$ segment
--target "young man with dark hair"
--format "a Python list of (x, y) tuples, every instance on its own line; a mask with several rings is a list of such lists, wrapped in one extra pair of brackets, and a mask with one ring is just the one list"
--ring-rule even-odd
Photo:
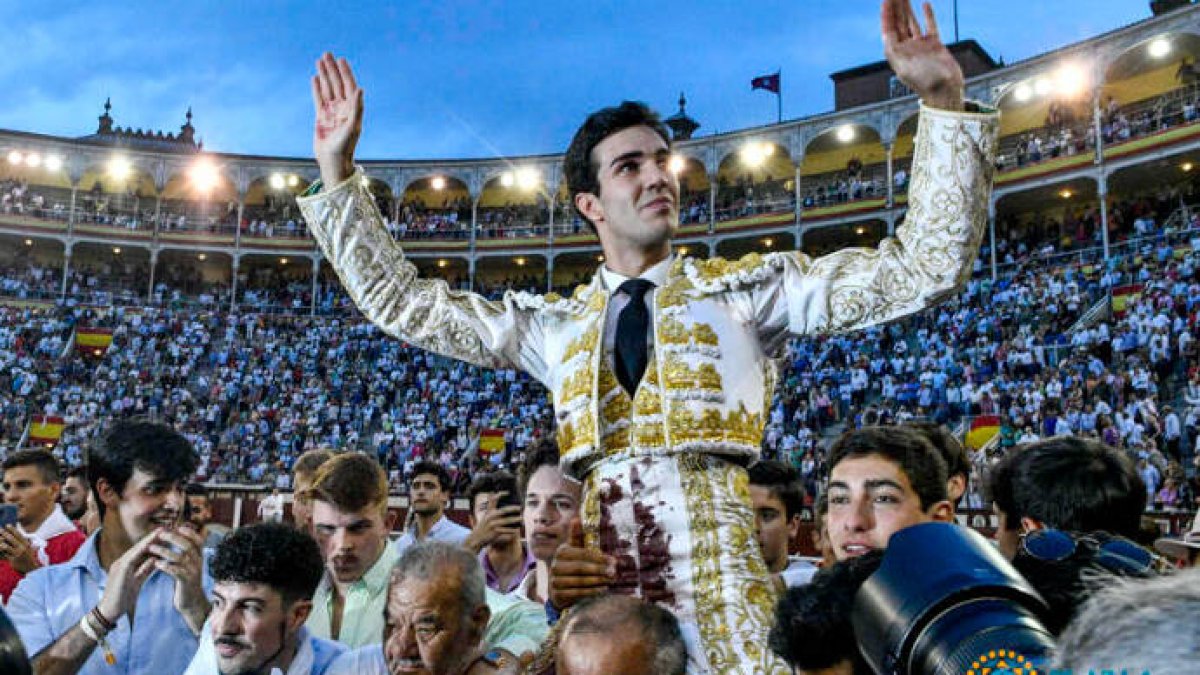
[(68, 470), (60, 495), (60, 503), (66, 516), (77, 523), (82, 519), (87, 510), (89, 489), (85, 466), (77, 466)]
[(313, 479), (317, 471), (325, 462), (334, 457), (334, 453), (327, 449), (314, 449), (305, 452), (297, 459), (292, 468), (292, 516), (295, 527), (311, 534), (311, 504), (304, 496), (312, 484)]
[(917, 431), (903, 427), (865, 427), (844, 433), (830, 448), (829, 465), (827, 530), (834, 555), (839, 561), (886, 548), (890, 537), (900, 529), (920, 523), (935, 521), (950, 522), (954, 518), (948, 497), (946, 465), (940, 453)]
[(926, 439), (942, 456), (947, 466), (948, 480), (947, 485), (948, 499), (955, 509), (970, 485), (971, 462), (965, 446), (943, 425), (925, 421), (910, 421), (904, 425), (916, 430), (924, 435)]
[(868, 577), (879, 569), (883, 553), (875, 551), (839, 562), (817, 573), (808, 585), (787, 590), (775, 610), (775, 623), (769, 636), (769, 647), (789, 664), (798, 675), (872, 675), (873, 671), (865, 662), (858, 647), (851, 619), (856, 594)]
[(773, 460), (760, 460), (748, 468), (750, 498), (755, 515), (756, 537), (766, 565), (771, 574), (779, 575), (785, 586), (791, 587), (808, 583), (817, 570), (816, 566), (803, 560), (789, 556), (790, 546), (798, 535), (804, 499), (804, 492), (799, 471), (793, 467)]
[(1104, 531), (1134, 540), (1138, 540), (1147, 496), (1144, 484), (1132, 462), (1123, 454), (1097, 441), (1074, 437), (1057, 437), (1017, 447), (991, 470), (989, 493), (999, 520), (996, 536), (999, 550), (1012, 560), (1018, 551), (1022, 534), (1045, 528), (1076, 532)]
[(568, 542), (572, 520), (578, 516), (580, 504), (580, 483), (566, 477), (560, 469), (558, 448), (552, 440), (545, 440), (532, 447), (526, 454), (519, 477), (519, 483), (523, 507), (523, 521), (527, 546), (537, 563), (534, 573), (528, 575), (519, 592), (525, 598), (542, 605), (550, 599), (550, 566), (560, 546)]
[(187, 519), (202, 538), (204, 550), (214, 550), (217, 546), (229, 533), (230, 529), (223, 525), (212, 523), (211, 501), (208, 490), (204, 485), (196, 483), (189, 483), (186, 487), (186, 495), (188, 504), (187, 513)]
[(517, 493), (518, 487), (515, 477), (506, 472), (493, 472), (478, 476), (471, 484), (467, 495), (471, 510), (472, 532), (463, 546), (468, 550), (477, 553), (489, 588), (502, 593), (510, 593), (519, 586), (537, 563), (521, 537), (521, 510)]
[(753, 513), (744, 490), (745, 467), (758, 457), (781, 352), (791, 336), (852, 330), (899, 318), (949, 297), (968, 278), (985, 226), (997, 126), (996, 115), (964, 112), (962, 71), (941, 41), (929, 6), (923, 31), (907, 0), (883, 0), (881, 31), (892, 70), (922, 99), (906, 221), (876, 249), (848, 248), (815, 260), (800, 252), (751, 254), (737, 261), (695, 259), (672, 254), (671, 241), (679, 226), (680, 181), (669, 169), (670, 141), (646, 106), (629, 103), (595, 113), (584, 123), (567, 152), (564, 169), (573, 206), (597, 230), (605, 264), (569, 298), (513, 292), (496, 301), (454, 291), (443, 281), (422, 279), (386, 227), (353, 159), (363, 120), (363, 95), (347, 62), (325, 54), (311, 83), (315, 110), (314, 151), (322, 178), (299, 203), (315, 239), (363, 313), (388, 333), (416, 346), (482, 366), (521, 369), (552, 391), (564, 472), (583, 483), (583, 528), (588, 546), (616, 558), (629, 591), (673, 609), (680, 619), (696, 669), (731, 673), (783, 670), (767, 650), (746, 648), (763, 643), (776, 593), (752, 537)]
[(190, 661), (209, 610), (207, 594), (211, 589), (198, 533), (181, 524), (185, 501), (184, 486), (195, 471), (198, 459), (188, 439), (166, 425), (141, 421), (120, 421), (88, 449), (87, 461), (90, 485), (100, 514), (101, 526), (68, 562), (34, 570), (20, 584), (6, 607), (39, 674), (80, 673), (99, 675), (182, 672)]
[(24, 576), (33, 570), (45, 565), (62, 563), (70, 559), (87, 538), (65, 514), (57, 502), (60, 492), (59, 464), (52, 454), (44, 450), (28, 450), (12, 453), (3, 463), (4, 502), (17, 505), (17, 523), (0, 529), (0, 603), (5, 602)]
[(304, 625), (313, 607), (311, 599), (322, 577), (324, 565), (318, 545), (308, 534), (282, 524), (256, 524), (235, 531), (218, 545), (210, 563), (213, 582), (213, 607), (198, 650), (185, 675), (255, 675), (278, 672), (287, 675), (322, 675), (346, 648), (338, 643), (312, 636)]
[(398, 556), (388, 540), (394, 518), (387, 508), (388, 484), (383, 468), (372, 458), (360, 453), (346, 453), (333, 458), (321, 465), (305, 495), (311, 502), (313, 529), (325, 562), (326, 573), (315, 593), (308, 627), (316, 637), (334, 640), (353, 648), (379, 641), (382, 628), (382, 613), (386, 598), (387, 577)]
[(409, 486), (409, 508), (405, 531), (395, 543), (396, 553), (400, 553), (416, 543), (428, 540), (464, 545), (472, 531), (452, 521), (444, 514), (451, 498), (451, 479), (447, 470), (435, 462), (424, 460), (414, 464)]

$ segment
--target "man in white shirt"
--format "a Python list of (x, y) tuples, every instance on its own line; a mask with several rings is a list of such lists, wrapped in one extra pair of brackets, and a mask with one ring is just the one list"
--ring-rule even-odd
[(284, 509), (283, 498), (278, 488), (273, 488), (271, 494), (263, 498), (258, 507), (258, 514), (263, 522), (277, 523), (282, 521), (284, 513)]
[(254, 525), (237, 530), (218, 545), (210, 564), (214, 582), (212, 611), (202, 632), (200, 645), (185, 675), (233, 674), (323, 675), (335, 658), (347, 649), (342, 644), (313, 636), (304, 625), (313, 606), (311, 598), (323, 574), (323, 561), (317, 544), (308, 534), (277, 522)]
[(455, 523), (445, 516), (445, 510), (451, 497), (451, 483), (449, 474), (445, 468), (433, 461), (419, 461), (413, 467), (409, 493), (409, 512), (404, 533), (395, 543), (395, 553), (400, 554), (416, 543), (428, 540), (463, 545), (472, 531)]

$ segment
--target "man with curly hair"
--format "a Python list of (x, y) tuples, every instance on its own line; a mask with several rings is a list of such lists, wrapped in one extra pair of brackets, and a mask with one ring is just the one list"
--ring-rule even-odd
[(235, 531), (217, 546), (209, 567), (214, 581), (212, 610), (202, 635), (201, 644), (185, 675), (253, 675), (279, 672), (288, 675), (322, 675), (345, 646), (311, 635), (305, 624), (313, 605), (311, 598), (324, 572), (324, 563), (318, 546), (311, 536), (283, 523), (256, 524)]

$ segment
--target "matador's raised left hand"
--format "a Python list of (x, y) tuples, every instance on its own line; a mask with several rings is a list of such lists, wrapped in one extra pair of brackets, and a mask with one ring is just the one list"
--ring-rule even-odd
[(960, 67), (941, 40), (932, 7), (928, 1), (923, 3), (926, 27), (923, 31), (914, 13), (909, 0), (882, 0), (881, 29), (886, 57), (897, 77), (918, 95), (926, 105), (947, 110), (963, 110), (963, 77)]

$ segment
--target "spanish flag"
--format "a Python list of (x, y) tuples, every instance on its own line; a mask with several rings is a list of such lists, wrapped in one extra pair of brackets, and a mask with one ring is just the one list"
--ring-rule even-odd
[(1000, 420), (998, 416), (994, 415), (982, 415), (977, 417), (972, 421), (970, 429), (967, 434), (966, 441), (967, 446), (973, 450), (977, 450), (983, 447), (999, 433), (1000, 425)]
[(1111, 302), (1113, 314), (1119, 318), (1124, 316), (1130, 304), (1140, 298), (1143, 288), (1143, 284), (1130, 284), (1123, 286), (1117, 287), (1112, 290)]
[(505, 441), (505, 435), (503, 430), (498, 428), (487, 428), (482, 431), (479, 440), (479, 453), (483, 455), (489, 455), (498, 452), (503, 452), (506, 446)]
[(78, 327), (75, 333), (75, 343), (78, 350), (82, 353), (94, 356), (100, 356), (107, 351), (113, 340), (113, 333), (112, 328)]
[(65, 425), (63, 418), (59, 416), (35, 415), (31, 419), (27, 436), (28, 445), (40, 445), (50, 447), (54, 446), (61, 438)]

